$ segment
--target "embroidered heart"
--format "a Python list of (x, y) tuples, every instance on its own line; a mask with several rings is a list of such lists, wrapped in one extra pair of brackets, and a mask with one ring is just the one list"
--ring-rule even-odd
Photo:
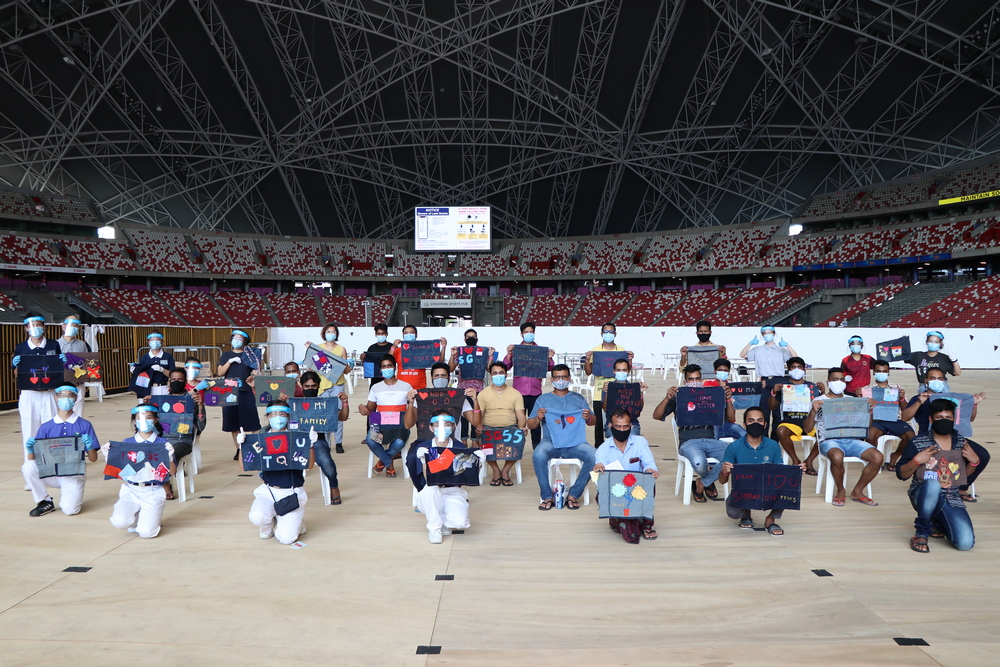
[(697, 408), (696, 407), (695, 403), (691, 402), (690, 401), (687, 405), (687, 410), (689, 411), (693, 411)]
[(463, 349), (465, 354), (472, 354), (475, 349), (476, 348), (470, 347), (466, 347), (464, 348)]
[(458, 394), (457, 390), (448, 390), (447, 394), (448, 392), (449, 397), (454, 397)]
[(427, 399), (429, 395), (427, 392), (418, 392), (418, 396), (423, 400)]
[(280, 387), (279, 383), (270, 383), (269, 385), (270, 389), (275, 390), (276, 390)]
[(407, 362), (407, 364), (410, 360), (409, 358), (403, 357), (403, 362)]
[(440, 356), (433, 356), (432, 359), (436, 362), (440, 361)]
[(49, 377), (43, 377), (42, 380), (43, 384), (48, 384), (51, 380), (51, 378)]
[(306, 402), (304, 402), (301, 404), (303, 411), (308, 411), (310, 408), (311, 404)]
[(409, 345), (408, 343), (403, 343), (402, 345), (403, 349), (408, 350), (410, 346)]
[(569, 416), (565, 417), (566, 424), (572, 424), (576, 421), (574, 416)]
[(34, 377), (29, 378), (30, 382), (34, 384), (37, 384), (40, 378), (32, 376)]

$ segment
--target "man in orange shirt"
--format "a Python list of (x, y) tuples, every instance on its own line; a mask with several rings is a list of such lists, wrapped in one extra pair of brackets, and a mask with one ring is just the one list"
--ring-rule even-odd
[[(403, 369), (402, 352), (400, 345), (404, 342), (413, 342), (417, 340), (417, 328), (412, 325), (408, 325), (403, 328), (403, 340), (397, 339), (393, 342), (392, 353), (395, 359), (398, 370), (397, 378), (402, 381), (408, 384), (414, 389), (421, 389), (427, 387), (426, 369)], [(441, 336), (440, 341), (441, 345), (440, 349), (443, 356), (443, 352), (447, 347), (447, 339)]]

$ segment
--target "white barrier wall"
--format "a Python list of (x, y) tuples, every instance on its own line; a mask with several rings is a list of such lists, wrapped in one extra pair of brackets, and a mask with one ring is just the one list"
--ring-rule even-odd
[[(865, 341), (865, 352), (874, 356), (876, 343), (908, 335), (914, 351), (925, 350), (924, 342), (927, 329), (852, 328), (791, 328), (778, 329), (776, 340), (783, 338), (812, 367), (828, 367), (836, 365), (849, 353), (847, 341), (853, 334), (861, 335)], [(697, 342), (694, 327), (619, 327), (616, 342), (635, 353), (634, 362), (655, 366), (662, 365), (664, 353), (677, 353), (682, 345), (691, 345)], [(1000, 329), (989, 328), (943, 329), (945, 337), (943, 351), (958, 361), (964, 369), (1000, 369)], [(536, 342), (540, 345), (551, 347), (558, 352), (585, 352), (601, 343), (600, 327), (540, 327), (536, 330)], [(713, 342), (726, 346), (729, 358), (737, 356), (744, 346), (758, 334), (758, 327), (716, 327), (713, 333)], [(304, 355), (303, 345), (308, 339), (316, 343), (321, 341), (319, 328), (271, 328), (270, 341), (294, 343), (299, 361)], [(495, 347), (504, 353), (508, 345), (521, 342), (518, 327), (481, 327), (477, 329), (480, 345)], [(375, 342), (373, 329), (365, 327), (345, 327), (340, 330), (340, 343), (349, 351), (362, 352)], [(422, 340), (445, 337), (450, 347), (464, 343), (464, 329), (455, 327), (419, 327), (418, 338)], [(400, 327), (390, 327), (389, 341), (402, 337)]]

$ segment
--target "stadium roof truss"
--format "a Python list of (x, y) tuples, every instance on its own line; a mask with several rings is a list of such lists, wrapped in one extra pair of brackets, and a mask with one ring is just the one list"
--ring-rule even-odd
[(858, 0), (669, 0), (633, 2), (530, 0), (364, 0), (358, 3), (326, 0), (29, 0), (0, 4), (0, 181), (9, 185), (93, 199), (105, 220), (229, 232), (361, 238), (410, 237), (413, 205), (492, 205), (495, 235), (516, 238), (657, 231), (791, 216), (813, 195), (908, 176), (987, 156), (1000, 148), (1000, 12), (995, 3)]

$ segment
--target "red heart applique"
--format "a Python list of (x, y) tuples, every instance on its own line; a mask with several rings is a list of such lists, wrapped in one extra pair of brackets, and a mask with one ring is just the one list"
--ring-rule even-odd
[(440, 356), (435, 356), (431, 358), (436, 362), (440, 361)]
[(407, 364), (410, 360), (409, 358), (405, 358), (404, 356), (403, 361), (403, 362), (407, 362)]
[(463, 349), (465, 354), (472, 354), (475, 349), (476, 348), (470, 347), (466, 347), (464, 348)]
[(42, 380), (43, 384), (48, 384), (51, 380), (51, 378), (49, 377), (43, 377)]
[(423, 400), (426, 400), (429, 394), (426, 392), (418, 392), (418, 396)]
[(29, 378), (30, 382), (34, 384), (37, 384), (40, 378), (32, 376), (34, 377)]
[(402, 344), (403, 349), (408, 350), (409, 348), (409, 344), (407, 343), (403, 343), (405, 344)]
[(447, 394), (448, 392), (449, 397), (454, 397), (458, 394), (457, 390), (448, 390)]
[(566, 424), (572, 424), (576, 421), (574, 416), (569, 416), (565, 417)]
[(303, 411), (308, 411), (310, 408), (311, 404), (306, 402), (301, 403)]

